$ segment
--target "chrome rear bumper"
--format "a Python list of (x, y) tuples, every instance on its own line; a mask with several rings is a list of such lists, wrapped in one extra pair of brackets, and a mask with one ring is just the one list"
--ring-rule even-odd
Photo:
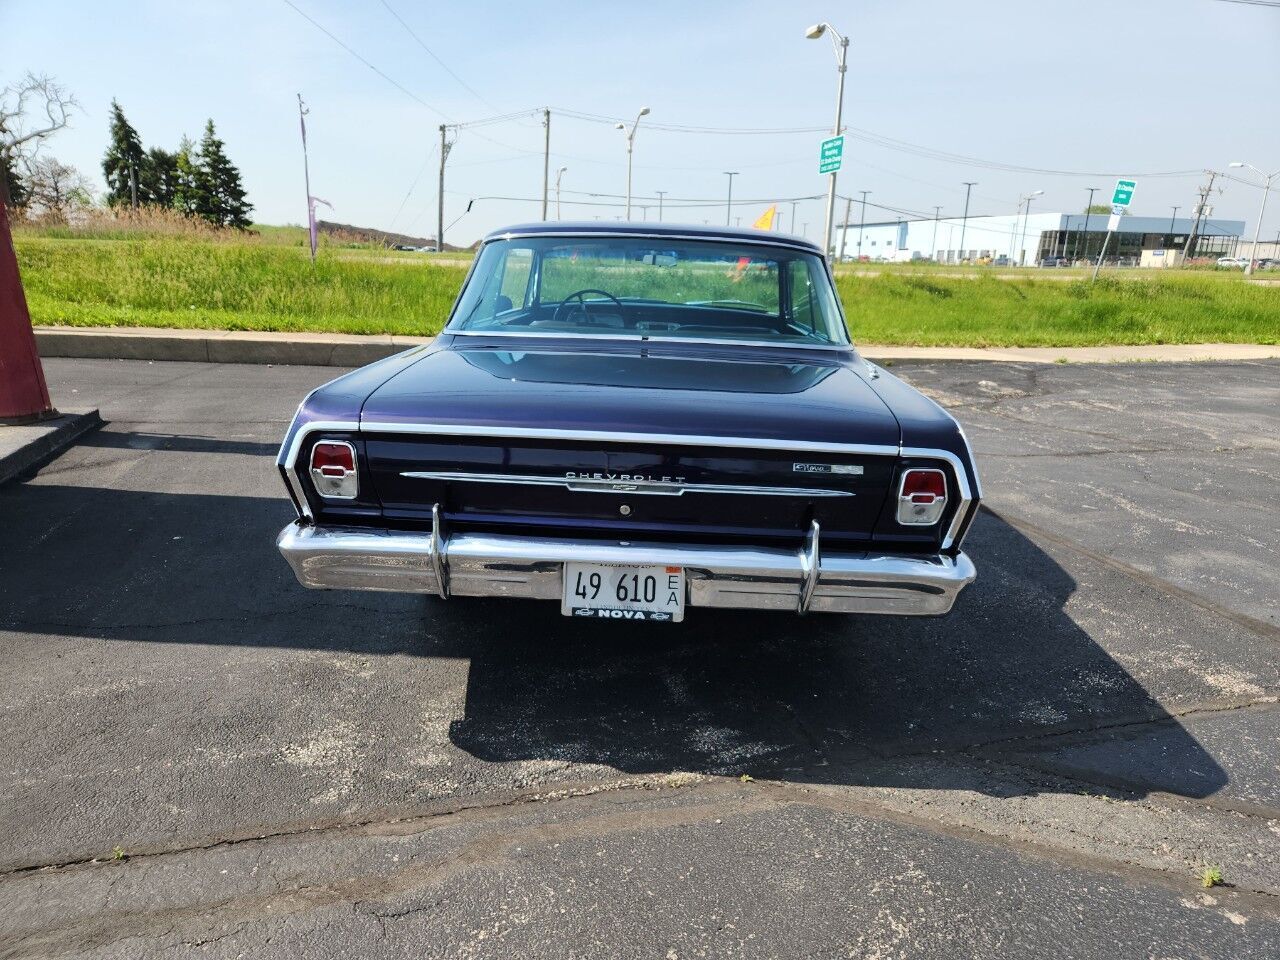
[(968, 557), (887, 555), (871, 553), (819, 553), (816, 525), (802, 549), (635, 543), (459, 533), (444, 539), (438, 522), (431, 534), (349, 527), (317, 527), (292, 523), (281, 532), (276, 543), (302, 585), (311, 588), (373, 590), (425, 593), (441, 596), (485, 596), (561, 600), (563, 564), (567, 561), (645, 565), (678, 565), (685, 568), (688, 606), (906, 615), (937, 615), (948, 613), (960, 591), (975, 578), (975, 569)]

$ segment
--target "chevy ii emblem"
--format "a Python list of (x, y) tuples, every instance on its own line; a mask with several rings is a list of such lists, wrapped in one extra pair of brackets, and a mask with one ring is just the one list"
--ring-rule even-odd
[(793, 463), (793, 471), (800, 473), (863, 475), (864, 469), (861, 465), (853, 465), (810, 463)]

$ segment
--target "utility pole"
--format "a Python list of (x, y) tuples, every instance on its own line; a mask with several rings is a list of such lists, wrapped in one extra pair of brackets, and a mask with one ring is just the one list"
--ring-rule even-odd
[(863, 242), (863, 234), (865, 222), (866, 210), (866, 197), (871, 191), (862, 190), (861, 192), (861, 206), (859, 230), (857, 249), (857, 260), (861, 262)]
[(836, 262), (842, 262), (844, 258), (851, 211), (852, 197), (847, 195), (846, 200), (846, 207), (840, 245), (839, 254)]
[(971, 188), (978, 182), (964, 182), (966, 189), (966, 197), (962, 222), (962, 231), (960, 241), (960, 248), (958, 252), (957, 262), (964, 262), (965, 258), (965, 242), (967, 227), (967, 218), (969, 209)]
[(663, 222), (663, 201), (665, 194), (670, 191), (661, 190), (655, 191), (658, 198), (658, 221)]
[(562, 175), (568, 170), (567, 166), (563, 166), (557, 170), (556, 177), (556, 194), (557, 208), (556, 206), (557, 221), (561, 220), (561, 181)]
[(542, 220), (546, 221), (548, 216), (549, 168), (550, 128), (551, 116), (549, 108), (544, 108), (543, 114), (544, 136), (544, 158), (542, 204)]
[(930, 253), (930, 259), (937, 260), (937, 234), (940, 216), (941, 206), (935, 206), (935, 217), (932, 243)]
[(797, 222), (797, 201), (791, 201), (792, 211), (791, 228), (793, 235)]
[(440, 159), (438, 189), (437, 252), (442, 254), (444, 247), (444, 211), (443, 207), (444, 199), (445, 166), (447, 157), (452, 145), (446, 138), (447, 126), (442, 123), (439, 127), (440, 137)]
[(1184, 266), (1194, 254), (1194, 248), (1200, 224), (1206, 213), (1208, 199), (1212, 191), (1214, 181), (1218, 175), (1214, 170), (1206, 171), (1209, 176), (1208, 185), (1200, 189), (1200, 200), (1196, 208), (1191, 230), (1184, 248), (1183, 261)]
[(1180, 207), (1178, 206), (1173, 206), (1170, 223), (1170, 242), (1172, 245), (1175, 228), (1176, 215)]
[(727, 227), (730, 224), (731, 216), (733, 178), (740, 172), (736, 171), (726, 171), (724, 172), (728, 179), (728, 192), (726, 210), (726, 218), (725, 223)]
[(808, 223), (806, 222), (802, 224), (802, 231), (801, 236), (807, 238), (807, 229)]
[(137, 185), (136, 168), (133, 162), (130, 162), (129, 168), (131, 199), (131, 208), (135, 210), (138, 208)]
[[(1087, 188), (1089, 195), (1089, 199), (1086, 207), (1084, 228), (1082, 234), (1084, 241), (1085, 255), (1086, 259), (1089, 255), (1088, 250), (1089, 228), (1093, 196), (1101, 188)], [(1077, 255), (1079, 252), (1079, 239), (1077, 245)]]

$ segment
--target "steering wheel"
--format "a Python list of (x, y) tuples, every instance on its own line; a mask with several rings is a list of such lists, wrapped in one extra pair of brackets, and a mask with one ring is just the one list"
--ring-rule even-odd
[(613, 302), (620, 311), (624, 310), (622, 303), (615, 297), (606, 291), (594, 288), (585, 288), (569, 294), (558, 304), (553, 314), (552, 323), (560, 320), (561, 312), (574, 300), (578, 300), (578, 307), (586, 318), (590, 316), (587, 306), (586, 294), (597, 294)]

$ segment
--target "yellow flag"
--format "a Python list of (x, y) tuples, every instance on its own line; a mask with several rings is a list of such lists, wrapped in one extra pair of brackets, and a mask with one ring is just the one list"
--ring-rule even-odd
[(773, 222), (776, 215), (776, 204), (770, 206), (753, 225), (754, 228), (764, 230), (773, 230)]

